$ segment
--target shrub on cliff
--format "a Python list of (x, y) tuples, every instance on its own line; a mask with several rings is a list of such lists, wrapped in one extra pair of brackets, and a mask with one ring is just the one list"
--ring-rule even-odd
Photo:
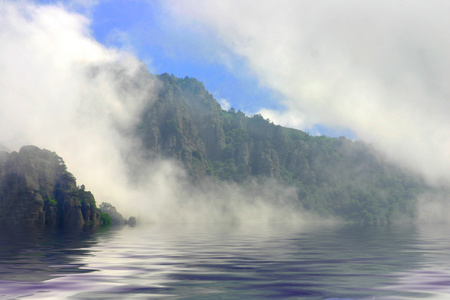
[(112, 220), (110, 216), (109, 217), (108, 213), (101, 212), (100, 214), (100, 218), (101, 226), (108, 226), (112, 224)]

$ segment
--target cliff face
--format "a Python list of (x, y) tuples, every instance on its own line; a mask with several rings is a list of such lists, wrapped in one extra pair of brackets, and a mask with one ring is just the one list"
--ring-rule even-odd
[(95, 227), (100, 225), (100, 217), (93, 195), (82, 187), (77, 187), (75, 178), (67, 170), (63, 160), (56, 154), (47, 150), (42, 150), (34, 146), (26, 146), (21, 148), (19, 152), (7, 153), (3, 151), (0, 155), (0, 226), (31, 226), (74, 227), (90, 226)]
[(162, 85), (155, 103), (148, 107), (144, 112), (138, 129), (138, 133), (142, 140), (144, 146), (149, 152), (153, 156), (179, 159), (184, 162), (190, 174), (196, 179), (202, 178), (206, 175), (205, 145), (198, 135), (194, 122), (190, 115), (185, 100), (184, 102), (182, 91), (179, 86), (175, 84), (175, 78), (163, 75), (160, 78)]
[(420, 178), (410, 175), (387, 161), (369, 145), (359, 141), (355, 142), (344, 138), (315, 137), (301, 131), (278, 126), (258, 115), (249, 117), (240, 111), (232, 109), (224, 111), (202, 83), (193, 78), (179, 78), (166, 74), (158, 76), (162, 86), (156, 102), (145, 109), (137, 129), (137, 135), (142, 141), (149, 155), (180, 159), (195, 182), (208, 178), (242, 183), (256, 179), (273, 178), (284, 184), (296, 187), (303, 206), (320, 213), (337, 215), (347, 220), (374, 223), (387, 223), (399, 212), (413, 213), (413, 197), (428, 188)]
[[(140, 140), (144, 150), (144, 158), (152, 159), (161, 157), (179, 160), (184, 164), (195, 185), (207, 180), (230, 181), (244, 184), (255, 181), (263, 184), (269, 178), (287, 186), (295, 187), (302, 206), (319, 214), (337, 216), (350, 221), (373, 223), (384, 223), (392, 221), (400, 214), (414, 215), (414, 197), (428, 188), (422, 180), (389, 163), (369, 145), (359, 141), (354, 142), (344, 138), (314, 137), (302, 131), (278, 126), (258, 115), (250, 117), (239, 111), (232, 109), (224, 111), (200, 81), (187, 77), (182, 79), (165, 74), (156, 77), (160, 80), (159, 94), (143, 110), (132, 137)], [(62, 159), (54, 153), (31, 146), (25, 146), (17, 153), (0, 152), (0, 225), (24, 225), (65, 227), (98, 226), (103, 216), (96, 207), (94, 197), (82, 187), (77, 187), (75, 179), (67, 170)], [(105, 213), (110, 213), (117, 218), (108, 217), (109, 223), (124, 224), (125, 219), (105, 205)], [(133, 167), (133, 173), (139, 175), (140, 164)]]

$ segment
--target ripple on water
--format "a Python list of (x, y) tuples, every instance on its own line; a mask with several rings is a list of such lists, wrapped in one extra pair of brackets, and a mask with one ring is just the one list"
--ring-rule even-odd
[(269, 227), (207, 226), (142, 226), (134, 228), (79, 234), (59, 232), (41, 233), (31, 237), (2, 235), (0, 254), (0, 299), (22, 298), (39, 299), (64, 298), (87, 299), (146, 299), (150, 298), (217, 299), (251, 299), (274, 298), (311, 299), (415, 299), (425, 297), (450, 297), (450, 238), (442, 231), (441, 235), (418, 228), (338, 226), (332, 227)]

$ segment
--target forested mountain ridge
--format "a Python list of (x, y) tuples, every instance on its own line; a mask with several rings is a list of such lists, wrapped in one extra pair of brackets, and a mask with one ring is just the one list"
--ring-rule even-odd
[(232, 109), (226, 111), (221, 109), (220, 105), (198, 80), (189, 77), (179, 78), (166, 74), (156, 76), (162, 84), (156, 100), (144, 110), (136, 131), (148, 153), (152, 155), (180, 159), (196, 183), (210, 177), (215, 180), (232, 181), (244, 184), (252, 179), (262, 181), (266, 178), (273, 178), (286, 185), (297, 187), (300, 202), (305, 208), (324, 215), (331, 214), (351, 221), (371, 223), (388, 223), (399, 214), (414, 215), (414, 198), (428, 188), (421, 178), (410, 174), (391, 164), (369, 145), (360, 141), (354, 142), (343, 137), (333, 138), (322, 136), (311, 136), (305, 132), (276, 125), (265, 119), (260, 115), (246, 116), (243, 112)]
[[(295, 187), (299, 201), (304, 208), (324, 216), (335, 216), (348, 221), (376, 224), (392, 222), (399, 216), (415, 217), (415, 197), (430, 189), (420, 177), (413, 175), (390, 163), (370, 145), (360, 141), (354, 142), (343, 137), (333, 138), (322, 136), (312, 136), (302, 131), (276, 125), (259, 115), (249, 116), (232, 108), (226, 112), (199, 81), (190, 77), (179, 78), (166, 74), (155, 76), (159, 83), (156, 96), (149, 99), (137, 120), (134, 131), (123, 133), (132, 137), (126, 141), (140, 140), (139, 155), (149, 160), (163, 158), (175, 159), (183, 163), (190, 177), (194, 188), (210, 181), (220, 182), (231, 182), (243, 185), (264, 184), (267, 180), (276, 181), (283, 187)], [(62, 227), (98, 226), (103, 223), (126, 224), (126, 220), (110, 205), (105, 204), (97, 208), (92, 194), (77, 186), (75, 178), (68, 172), (63, 160), (55, 153), (32, 146), (24, 146), (17, 152), (8, 153), (0, 150), (0, 226), (24, 225)], [(148, 166), (139, 156), (139, 162), (146, 171)], [(138, 173), (134, 164), (129, 167)], [(134, 217), (128, 224), (135, 224)]]

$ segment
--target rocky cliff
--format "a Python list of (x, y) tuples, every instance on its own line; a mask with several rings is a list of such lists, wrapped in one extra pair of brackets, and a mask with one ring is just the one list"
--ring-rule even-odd
[(414, 214), (414, 197), (427, 188), (422, 179), (390, 163), (370, 145), (360, 141), (354, 142), (343, 137), (333, 138), (322, 136), (312, 136), (302, 131), (276, 125), (259, 115), (249, 116), (232, 108), (225, 112), (200, 81), (193, 78), (178, 78), (168, 74), (156, 76), (161, 83), (161, 89), (155, 102), (150, 102), (144, 111), (136, 131), (149, 156), (166, 157), (178, 159), (182, 161), (195, 183), (208, 178), (220, 181), (232, 181), (244, 184), (251, 180), (264, 181), (266, 177), (277, 180), (282, 184), (295, 186), (303, 206), (322, 214), (331, 214), (339, 216), (347, 220), (372, 223), (385, 223), (391, 221), (399, 213)]
[(56, 153), (33, 146), (24, 146), (17, 152), (0, 152), (0, 225), (4, 227), (19, 226), (41, 226), (78, 228), (84, 226), (97, 227), (101, 223), (99, 211), (96, 207), (95, 200), (92, 194), (84, 189), (84, 185), (78, 188), (74, 176), (68, 172), (65, 163)]
[(183, 161), (190, 174), (196, 179), (203, 178), (206, 174), (205, 144), (199, 136), (195, 121), (191, 116), (189, 109), (184, 98), (182, 90), (176, 83), (177, 78), (165, 75), (159, 77), (162, 84), (155, 102), (148, 106), (143, 113), (137, 130), (145, 148), (150, 156), (173, 158)]
[[(190, 175), (194, 186), (211, 180), (246, 184), (253, 181), (262, 184), (268, 179), (296, 189), (300, 203), (303, 207), (323, 215), (332, 215), (351, 221), (370, 223), (386, 223), (396, 219), (399, 213), (414, 217), (414, 198), (429, 188), (422, 179), (390, 163), (370, 145), (360, 141), (352, 141), (343, 137), (333, 138), (322, 136), (312, 136), (302, 131), (276, 125), (259, 115), (248, 116), (232, 108), (225, 112), (200, 81), (190, 77), (179, 78), (166, 74), (157, 76), (161, 86), (156, 98), (152, 97), (143, 110), (132, 137), (141, 141), (143, 157), (147, 159), (169, 158), (181, 161)], [(31, 146), (25, 146), (17, 153), (0, 152), (0, 225), (28, 225), (62, 227), (98, 226), (103, 215), (96, 207), (94, 198), (91, 193), (84, 190), (84, 186), (77, 187), (75, 179), (67, 170), (63, 160), (54, 153)], [(121, 224), (128, 222), (111, 206), (103, 206), (104, 213), (112, 213), (107, 222)], [(148, 167), (139, 155), (139, 165), (132, 165), (133, 174), (140, 174), (139, 167), (146, 171)], [(134, 219), (127, 223), (136, 223)]]

